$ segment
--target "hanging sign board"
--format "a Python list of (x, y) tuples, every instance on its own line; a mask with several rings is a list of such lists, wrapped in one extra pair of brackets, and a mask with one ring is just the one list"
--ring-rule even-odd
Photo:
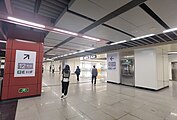
[(16, 50), (15, 66), (14, 75), (14, 77), (33, 77), (35, 76), (35, 72), (36, 58), (36, 52), (32, 51)]

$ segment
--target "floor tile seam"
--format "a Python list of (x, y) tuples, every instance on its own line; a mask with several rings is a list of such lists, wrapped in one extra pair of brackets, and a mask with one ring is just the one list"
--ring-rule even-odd
[(115, 103), (111, 104), (110, 105), (110, 106), (114, 106), (114, 105), (119, 103), (122, 104), (121, 102), (127, 100), (125, 99), (123, 100), (121, 100)]
[[(149, 112), (151, 111), (147, 111), (143, 109), (142, 109), (143, 105), (141, 108), (136, 109), (136, 111), (140, 109), (141, 109), (143, 110), (142, 111), (150, 113), (160, 118), (165, 119), (163, 117), (157, 114), (153, 113)], [(134, 113), (132, 112), (128, 114)]]
[(102, 110), (101, 109), (102, 108), (99, 108), (100, 110), (101, 111), (111, 117), (116, 120), (120, 119), (121, 117), (126, 115), (128, 114), (128, 113), (124, 111), (122, 112), (126, 113), (119, 118), (117, 119), (118, 118), (113, 118), (115, 117), (106, 112)]
[(133, 96), (126, 94), (122, 93), (120, 94), (125, 95), (131, 97), (135, 97), (137, 96)]
[[(85, 113), (78, 108), (77, 109), (81, 114), (82, 115), (87, 117), (91, 120), (94, 120), (90, 118), (88, 114), (91, 114), (98, 110), (98, 109), (95, 110), (86, 114), (87, 113)], [(79, 116), (79, 115), (78, 114), (78, 116)]]
[(138, 110), (143, 108), (144, 104), (139, 107), (135, 108), (133, 112), (129, 112), (125, 111), (126, 112), (129, 114), (130, 114)]
[(141, 120), (143, 120), (143, 119), (130, 113), (128, 113), (128, 114), (137, 118)]
[[(71, 118), (66, 119), (68, 118), (65, 119), (67, 120), (72, 120), (72, 118), (76, 118), (80, 116), (79, 115)], [(88, 120), (94, 120), (92, 119), (88, 116), (89, 115), (83, 114), (83, 116), (87, 116), (86, 117), (90, 119)], [(86, 120), (88, 119), (83, 119)]]
[[(165, 105), (158, 102), (150, 101), (148, 99), (147, 103), (148, 102), (152, 104), (154, 104), (157, 105), (155, 104), (162, 106), (160, 105)], [(170, 105), (165, 104), (168, 106)]]

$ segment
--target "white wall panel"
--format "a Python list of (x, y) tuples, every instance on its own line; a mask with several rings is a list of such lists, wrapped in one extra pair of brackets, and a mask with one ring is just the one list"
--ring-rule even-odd
[(156, 88), (156, 62), (155, 49), (139, 49), (135, 50), (135, 86), (147, 88), (153, 89)]
[(162, 46), (160, 47), (148, 48), (144, 48), (135, 50), (135, 86), (141, 87), (148, 88), (156, 90), (163, 88), (167, 86), (169, 86), (169, 81), (168, 76), (169, 78), (168, 65), (168, 55), (167, 53), (168, 51), (166, 46)]

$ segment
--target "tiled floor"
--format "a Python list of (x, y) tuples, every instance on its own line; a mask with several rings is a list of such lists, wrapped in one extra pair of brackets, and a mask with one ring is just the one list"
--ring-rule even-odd
[(72, 77), (70, 86), (69, 87), (69, 92), (68, 97), (64, 100), (60, 100), (61, 91), (61, 87), (59, 75), (57, 73), (53, 75), (46, 72), (43, 77), (44, 86), (43, 88), (44, 92), (43, 92), (41, 97), (37, 97), (24, 99), (19, 100), (17, 110), (16, 116), (16, 120), (177, 120), (177, 82), (173, 82), (169, 88), (156, 92), (134, 88), (132, 87), (110, 84), (103, 82), (99, 83), (95, 86), (89, 83), (91, 82), (81, 80), (81, 84), (76, 82), (75, 77)]

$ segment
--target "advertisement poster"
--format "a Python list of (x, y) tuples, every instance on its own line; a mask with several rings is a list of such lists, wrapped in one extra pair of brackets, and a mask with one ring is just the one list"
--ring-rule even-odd
[(35, 76), (35, 72), (36, 58), (36, 52), (32, 51), (16, 50), (15, 66), (14, 75), (14, 77), (33, 77)]
[(116, 63), (117, 57), (116, 59), (117, 55), (118, 54), (108, 54), (107, 60), (108, 64), (108, 70), (116, 70)]

